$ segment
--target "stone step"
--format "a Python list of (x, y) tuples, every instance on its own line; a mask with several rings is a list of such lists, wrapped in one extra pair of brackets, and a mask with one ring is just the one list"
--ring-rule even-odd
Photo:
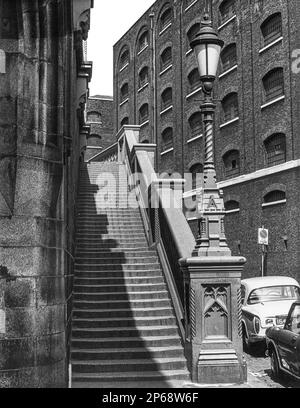
[(72, 339), (72, 348), (81, 349), (96, 349), (104, 350), (112, 348), (120, 348), (118, 349), (137, 347), (165, 347), (180, 346), (181, 342), (178, 334), (174, 334), (170, 335), (166, 335), (152, 336), (143, 337), (139, 335), (136, 336), (116, 338), (115, 337), (111, 338), (82, 338), (78, 337)]
[(134, 251), (138, 252), (147, 250), (147, 246), (136, 247), (140, 244), (138, 243), (132, 243), (128, 242), (126, 245), (126, 242), (120, 243), (118, 243), (114, 240), (109, 240), (108, 239), (109, 243), (104, 242), (108, 240), (105, 240), (100, 243), (101, 244), (97, 244), (91, 245), (93, 244), (87, 243), (77, 244), (76, 248), (81, 251), (102, 251), (103, 253), (116, 252), (125, 252), (130, 251), (130, 252)]
[(167, 290), (156, 290), (150, 291), (150, 290), (142, 292), (141, 291), (129, 292), (121, 293), (123, 292), (101, 292), (97, 293), (89, 292), (84, 292), (79, 289), (80, 291), (73, 291), (74, 301), (78, 300), (83, 301), (81, 300), (94, 301), (101, 301), (114, 299), (114, 301), (121, 301), (142, 300), (146, 300), (150, 297), (153, 299), (168, 299), (169, 294)]
[(116, 265), (131, 264), (140, 264), (142, 260), (143, 262), (149, 264), (153, 262), (154, 263), (158, 263), (158, 259), (157, 256), (146, 256), (142, 257), (134, 256), (130, 256), (116, 257), (111, 255), (108, 257), (96, 257), (84, 256), (82, 257), (76, 256), (76, 265), (83, 264), (87, 265), (88, 264), (106, 265), (108, 264), (112, 265), (112, 264)]
[(156, 307), (153, 305), (152, 307), (137, 309), (131, 309), (130, 307), (119, 309), (113, 309), (115, 310), (105, 308), (101, 309), (89, 309), (88, 311), (84, 309), (80, 309), (74, 308), (73, 311), (73, 318), (103, 318), (109, 316), (112, 318), (117, 317), (119, 318), (126, 317), (134, 318), (139, 317), (147, 317), (162, 316), (160, 315), (167, 316), (173, 316), (174, 314), (172, 307)]
[(98, 309), (104, 308), (117, 309), (130, 307), (131, 308), (147, 308), (154, 304), (157, 307), (171, 307), (171, 303), (170, 299), (155, 299), (151, 297), (147, 299), (138, 299), (114, 300), (110, 299), (100, 300), (88, 300), (78, 299), (74, 298), (73, 302), (74, 308), (87, 309)]
[[(113, 375), (110, 379), (106, 378), (98, 378), (97, 375), (92, 375), (89, 380), (89, 374), (79, 375), (81, 374), (75, 374), (72, 382), (72, 388), (77, 389), (85, 388), (86, 389), (91, 388), (104, 389), (126, 389), (130, 390), (135, 389), (170, 389), (191, 388), (190, 376), (187, 374), (178, 377), (183, 379), (176, 379), (177, 377), (169, 375), (169, 377), (163, 375), (160, 377), (152, 377), (150, 376), (140, 377), (137, 372), (136, 377), (125, 377), (124, 380), (119, 376), (115, 381)], [(176, 371), (169, 371), (169, 373), (179, 372), (180, 370)]]
[(87, 361), (88, 360), (105, 360), (109, 359), (114, 360), (120, 359), (120, 361), (128, 359), (142, 359), (165, 358), (183, 358), (183, 351), (181, 345), (179, 346), (155, 347), (143, 347), (131, 348), (125, 347), (121, 349), (117, 348), (95, 349), (91, 349), (71, 348), (71, 355), (72, 361), (81, 360)]
[(140, 277), (120, 277), (98, 278), (87, 278), (75, 277), (74, 280), (75, 285), (87, 285), (91, 286), (98, 285), (125, 285), (129, 287), (133, 284), (141, 284), (146, 285), (153, 284), (165, 284), (164, 280), (162, 276), (142, 276)]
[(131, 327), (135, 328), (137, 325), (150, 326), (165, 326), (176, 325), (176, 320), (174, 316), (156, 316), (152, 317), (148, 316), (140, 317), (132, 318), (134, 317), (109, 317), (103, 318), (73, 318), (72, 325), (73, 328), (108, 328), (119, 327), (117, 328), (126, 327), (128, 328)]
[(156, 277), (161, 277), (162, 275), (161, 269), (153, 270), (149, 269), (150, 270), (111, 270), (105, 271), (107, 270), (93, 271), (76, 271), (75, 269), (75, 278), (109, 278), (111, 277), (118, 278), (143, 277), (153, 277), (158, 276)]
[(138, 359), (110, 360), (78, 360), (72, 359), (72, 372), (77, 373), (103, 373), (139, 371), (146, 372), (144, 371), (165, 370), (181, 370), (186, 369), (186, 360), (182, 357), (171, 358), (160, 358)]
[(116, 283), (118, 284), (107, 284), (109, 285), (101, 284), (78, 284), (76, 280), (74, 287), (74, 292), (87, 293), (94, 293), (98, 294), (103, 293), (120, 293), (125, 294), (131, 292), (135, 292), (139, 291), (140, 293), (156, 291), (161, 291), (166, 290), (166, 283), (146, 283), (148, 284), (137, 283), (127, 284), (127, 285)]
[(75, 272), (80, 272), (87, 271), (85, 272), (96, 271), (119, 271), (117, 270), (123, 271), (127, 271), (132, 270), (130, 271), (139, 270), (161, 270), (160, 266), (158, 263), (154, 263), (146, 264), (147, 263), (123, 264), (120, 265), (116, 264), (79, 264), (75, 263)]
[(76, 256), (80, 257), (107, 258), (111, 257), (114, 258), (124, 258), (128, 259), (133, 257), (138, 258), (143, 258), (147, 256), (156, 257), (157, 259), (157, 256), (156, 251), (151, 250), (143, 248), (140, 250), (136, 251), (136, 250), (132, 248), (125, 251), (120, 250), (116, 248), (112, 248), (111, 250), (102, 250), (100, 253), (99, 250), (88, 250), (90, 249), (84, 250), (76, 251)]

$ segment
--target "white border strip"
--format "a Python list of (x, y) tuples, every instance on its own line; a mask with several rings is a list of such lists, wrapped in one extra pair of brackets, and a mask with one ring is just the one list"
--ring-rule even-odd
[(267, 103), (262, 105), (261, 108), (262, 109), (263, 109), (280, 101), (284, 99), (285, 99), (285, 95), (283, 95)]
[(276, 44), (282, 41), (283, 40), (283, 36), (280, 37), (272, 42), (266, 46), (260, 49), (259, 52), (260, 53), (262, 53), (270, 48)]
[(239, 120), (239, 117), (237, 117), (220, 125), (220, 129), (229, 125)]
[(265, 207), (273, 206), (286, 203), (288, 201), (285, 199), (281, 200), (280, 200), (268, 203), (262, 203), (262, 207), (264, 208)]
[(222, 24), (222, 25), (218, 27), (218, 30), (220, 30), (228, 24), (234, 19), (236, 19), (236, 14), (233, 16)]
[(187, 141), (187, 144), (191, 143), (203, 137), (203, 134), (199, 134), (201, 135), (198, 135), (192, 138)]
[(222, 78), (231, 72), (237, 69), (238, 65), (237, 64), (227, 70), (220, 74), (219, 76), (220, 80)]
[(300, 159), (291, 161), (275, 166), (262, 169), (255, 172), (237, 177), (229, 180), (223, 181), (217, 183), (219, 189), (220, 188), (224, 188), (242, 183), (243, 183), (261, 178), (285, 171), (300, 167)]
[(162, 156), (170, 152), (174, 151), (174, 147), (173, 147), (169, 149), (160, 153), (161, 157)]

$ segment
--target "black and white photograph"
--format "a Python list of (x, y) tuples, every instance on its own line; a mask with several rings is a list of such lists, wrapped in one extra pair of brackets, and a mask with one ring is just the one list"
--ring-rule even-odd
[[(300, 0), (0, 0), (0, 394), (11, 389), (78, 389), (95, 398), (95, 407), (170, 404), (202, 405), (204, 393), (265, 389), (299, 389), (300, 383)], [(93, 406), (83, 399), (80, 405)]]

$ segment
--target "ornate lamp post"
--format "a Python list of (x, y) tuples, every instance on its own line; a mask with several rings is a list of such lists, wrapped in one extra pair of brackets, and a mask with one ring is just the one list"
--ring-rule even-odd
[(205, 151), (204, 178), (200, 207), (199, 234), (196, 245), (191, 258), (180, 260), (185, 282), (185, 308), (186, 354), (189, 358), (192, 380), (199, 383), (241, 383), (245, 381), (247, 373), (246, 366), (243, 358), (240, 295), (240, 282), (242, 269), (246, 260), (242, 257), (233, 257), (226, 241), (224, 226), (225, 211), (222, 193), (217, 187), (214, 160), (213, 137), (213, 119), (215, 108), (212, 96), (213, 84), (216, 77), (220, 54), (223, 44), (212, 26), (209, 14), (205, 10), (199, 33), (191, 43), (197, 59), (204, 97), (201, 109), (203, 115), (205, 142)]

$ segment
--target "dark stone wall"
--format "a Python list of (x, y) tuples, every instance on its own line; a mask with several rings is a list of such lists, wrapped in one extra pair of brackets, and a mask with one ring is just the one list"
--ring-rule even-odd
[[(297, 56), (292, 54), (299, 49), (300, 39), (299, 29), (300, 13), (297, 0), (285, 1), (270, 0), (264, 1), (236, 0), (236, 18), (219, 28), (218, 8), (222, 0), (213, 1), (213, 24), (226, 45), (237, 43), (237, 68), (216, 80), (214, 91), (217, 106), (215, 118), (215, 159), (218, 182), (226, 179), (222, 156), (231, 149), (237, 149), (240, 154), (240, 175), (253, 173), (267, 167), (264, 145), (266, 138), (274, 133), (286, 133), (287, 162), (300, 159), (300, 140), (298, 136), (300, 129), (300, 106), (299, 101), (300, 89), (299, 72), (293, 72), (292, 65)], [(198, 111), (203, 95), (199, 90), (191, 94), (188, 85), (188, 75), (197, 65), (193, 53), (188, 51), (187, 32), (196, 23), (200, 21), (204, 5), (202, 0), (195, 1), (186, 9), (183, 2), (178, 1), (157, 0), (114, 46), (114, 60), (115, 130), (119, 129), (122, 118), (128, 115), (130, 124), (138, 124), (138, 110), (142, 103), (148, 102), (150, 115), (149, 122), (141, 128), (141, 139), (157, 142), (158, 170), (183, 173), (188, 171), (194, 163), (204, 163), (204, 143), (202, 136), (191, 142), (188, 120), (192, 114)], [(277, 242), (275, 251), (270, 243), (268, 259), (270, 274), (289, 274), (299, 278), (299, 253), (297, 245), (300, 238), (297, 208), (299, 165), (296, 161), (294, 169), (224, 188), (225, 202), (231, 194), (239, 197), (241, 213), (226, 216), (226, 230), (231, 249), (237, 253), (237, 241), (241, 241), (241, 251), (248, 259), (245, 269), (245, 276), (257, 276), (260, 259), (257, 242), (257, 229), (263, 221), (269, 227), (271, 235)], [(262, 109), (264, 102), (262, 77), (274, 67), (282, 67), (284, 74), (285, 98)], [(267, 17), (280, 10), (282, 16), (283, 39), (262, 52), (263, 40), (260, 26)], [(221, 99), (231, 92), (237, 92), (239, 105), (239, 120), (220, 128), (222, 121)], [(287, 204), (262, 210), (263, 191), (269, 186), (278, 183), (286, 187), (287, 195)], [(171, 125), (174, 132), (174, 150), (161, 156), (162, 148), (161, 131)], [(161, 94), (168, 85), (173, 87), (173, 107), (162, 115), (160, 106)], [(172, 66), (164, 72), (160, 72), (160, 55), (167, 46), (172, 46), (173, 60)], [(160, 34), (159, 21), (161, 12), (171, 4), (173, 13), (172, 24)], [(148, 27), (150, 34), (149, 46), (138, 55), (136, 46), (142, 27)], [(148, 85), (141, 90), (137, 90), (138, 72), (142, 66), (148, 66), (151, 73)], [(120, 71), (118, 62), (125, 46), (130, 49), (130, 61), (128, 66)], [(125, 82), (129, 82), (129, 97), (127, 102), (121, 105), (118, 98), (121, 87)], [(285, 220), (282, 229), (288, 225), (288, 251), (283, 245), (278, 219)], [(242, 216), (246, 220), (252, 220), (250, 228), (246, 221), (241, 221)], [(192, 227), (195, 232), (196, 227), (192, 221)]]
[(79, 123), (77, 119), (77, 76), (78, 62), (75, 48), (72, 15), (72, 0), (6, 1), (0, 0), (0, 7), (5, 13), (5, 23), (1, 15), (0, 49), (5, 52), (5, 71), (0, 74), (0, 274), (0, 387), (66, 387), (68, 383), (68, 368), (73, 269), (75, 201), (77, 189), (80, 147), (79, 142)]

